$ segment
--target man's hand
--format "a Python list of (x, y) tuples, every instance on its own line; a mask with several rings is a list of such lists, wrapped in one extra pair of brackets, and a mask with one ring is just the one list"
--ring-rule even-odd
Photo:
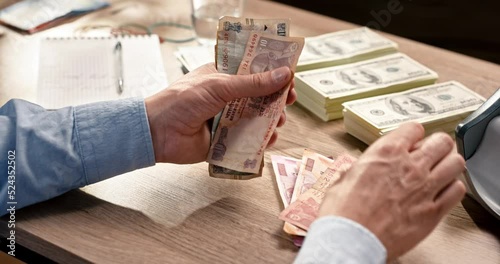
[[(290, 91), (287, 98), (287, 104), (292, 104), (296, 98), (296, 94), (293, 88), (293, 75), (290, 69), (286, 67), (263, 73), (248, 75), (230, 75), (218, 73), (212, 63), (203, 66), (182, 77), (168, 88), (146, 99), (145, 103), (152, 136), (156, 161), (182, 164), (200, 162), (205, 160), (210, 146), (210, 129), (208, 121), (223, 109), (228, 102), (239, 98), (264, 96), (269, 95), (291, 85)], [(287, 119), (283, 112), (278, 123), (278, 127), (283, 125)], [(272, 145), (278, 138), (275, 131), (268, 145)]]
[(465, 163), (463, 159), (454, 149), (454, 143), (449, 135), (442, 133), (436, 133), (423, 140), (424, 130), (420, 124), (414, 123), (408, 123), (388, 135), (383, 137), (368, 148), (365, 152), (327, 193), (324, 201), (321, 207), (319, 216), (333, 215), (345, 217), (360, 223), (376, 235), (387, 249), (388, 261), (393, 260), (408, 251), (427, 236), (436, 226), (444, 215), (463, 198), (465, 191), (465, 185), (456, 178), (465, 170)]

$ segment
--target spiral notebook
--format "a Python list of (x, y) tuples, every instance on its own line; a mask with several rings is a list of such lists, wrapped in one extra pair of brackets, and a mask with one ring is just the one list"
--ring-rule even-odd
[(162, 59), (158, 35), (142, 35), (140, 36), (100, 37), (90, 38), (47, 38), (40, 41), (39, 53), (37, 95), (37, 103), (46, 108), (52, 109), (100, 101), (132, 97), (147, 97), (167, 87), (168, 83)]

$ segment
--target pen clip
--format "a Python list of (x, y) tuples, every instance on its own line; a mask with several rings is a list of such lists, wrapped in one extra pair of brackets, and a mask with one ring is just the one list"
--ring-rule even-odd
[(122, 46), (120, 41), (118, 41), (115, 46), (114, 50), (114, 54), (116, 59), (116, 63), (115, 63), (117, 71), (117, 91), (120, 96), (123, 92), (124, 83), (123, 70)]

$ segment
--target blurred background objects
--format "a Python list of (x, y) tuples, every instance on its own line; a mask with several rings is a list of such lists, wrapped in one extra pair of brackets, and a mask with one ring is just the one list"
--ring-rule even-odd
[(307, 1), (299, 0), (272, 0), (278, 2), (354, 23), (361, 25), (366, 25), (382, 31), (461, 53), (500, 64), (500, 24), (497, 13), (500, 8), (500, 2), (492, 0), (473, 1), (461, 0), (362, 0), (337, 1), (311, 0)]

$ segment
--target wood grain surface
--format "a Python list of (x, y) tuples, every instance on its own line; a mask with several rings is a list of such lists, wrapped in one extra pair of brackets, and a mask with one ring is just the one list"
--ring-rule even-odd
[[(298, 251), (287, 234), (282, 231), (283, 222), (277, 218), (283, 208), (271, 167), (270, 154), (300, 157), (305, 147), (325, 155), (337, 156), (345, 151), (358, 157), (368, 146), (345, 132), (342, 121), (323, 122), (298, 105), (287, 107), (287, 124), (279, 130), (279, 141), (266, 152), (263, 177), (246, 181), (216, 179), (209, 177), (206, 163), (187, 165), (161, 164), (115, 177), (26, 208), (16, 212), (16, 242), (57, 262), (74, 263), (291, 263)], [(190, 7), (188, 1), (160, 0), (141, 1), (113, 1), (112, 7), (84, 16), (64, 25), (33, 35), (23, 35), (11, 30), (0, 40), (0, 105), (12, 98), (36, 99), (36, 40), (43, 36), (72, 34), (77, 27), (88, 24), (136, 22), (151, 23), (162, 21), (190, 24)], [(446, 216), (433, 233), (414, 249), (399, 259), (396, 263), (500, 263), (500, 224), (474, 201), (467, 197)], [(383, 34), (398, 43), (401, 51), (436, 71), (439, 75), (439, 81), (458, 80), (487, 98), (500, 86), (500, 66), (490, 63), (388, 34)], [(291, 17), (292, 21), (291, 36), (311, 36), (358, 26), (349, 23), (269, 1), (247, 0), (244, 16), (258, 18)], [(173, 81), (183, 75), (174, 56), (175, 44), (165, 43), (161, 47), (169, 81)], [(0, 222), (0, 234), (5, 235), (8, 230), (5, 217)]]

